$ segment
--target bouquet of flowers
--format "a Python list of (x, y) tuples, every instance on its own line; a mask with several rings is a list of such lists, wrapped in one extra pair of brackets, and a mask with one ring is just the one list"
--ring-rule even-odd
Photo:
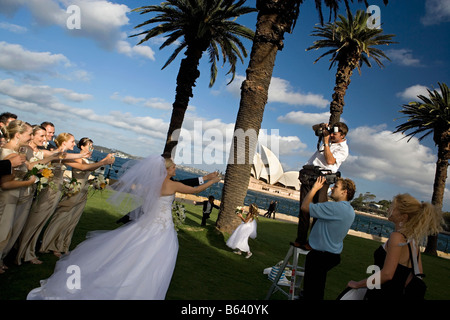
[(95, 177), (95, 178), (91, 180), (89, 180), (91, 187), (95, 189), (93, 190), (104, 190), (106, 187), (108, 183), (104, 176), (105, 175), (100, 174), (96, 176)]
[(52, 169), (54, 168), (44, 164), (36, 164), (32, 169), (27, 172), (24, 179), (27, 180), (32, 176), (36, 177), (37, 188), (36, 189), (37, 194), (44, 188), (48, 187), (50, 184), (50, 186), (54, 186), (53, 182), (50, 180), (52, 179), (54, 175)]
[(72, 179), (65, 178), (64, 180), (63, 187), (63, 191), (64, 195), (70, 197), (78, 193), (81, 189), (81, 183), (76, 180), (78, 179), (74, 178), (70, 178)]
[(236, 206), (235, 213), (238, 214), (243, 214), (243, 207), (242, 206), (238, 206), (237, 208)]
[(185, 221), (186, 216), (185, 213), (185, 208), (182, 204), (178, 202), (174, 202), (172, 206), (172, 212), (173, 220), (175, 228), (178, 232), (179, 228), (179, 226), (183, 224)]

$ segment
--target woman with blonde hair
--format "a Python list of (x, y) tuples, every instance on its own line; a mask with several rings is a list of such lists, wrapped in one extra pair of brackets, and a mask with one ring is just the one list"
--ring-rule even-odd
[[(408, 194), (399, 194), (394, 198), (389, 211), (389, 220), (395, 224), (395, 230), (391, 234), (387, 242), (376, 250), (374, 254), (375, 265), (379, 267), (380, 271), (371, 276), (372, 281), (378, 281), (381, 285), (378, 290), (373, 282), (368, 286), (374, 289), (368, 289), (364, 298), (370, 300), (387, 300), (402, 299), (406, 298), (404, 295), (405, 287), (413, 277), (413, 259), (415, 264), (418, 265), (419, 272), (423, 275), (422, 261), (420, 255), (420, 250), (419, 246), (426, 238), (429, 234), (438, 234), (442, 229), (442, 212), (429, 203), (422, 203)], [(349, 281), (348, 287), (356, 289), (368, 287), (367, 278), (360, 281)], [(412, 256), (411, 257), (409, 247), (411, 247)]]
[(249, 211), (245, 219), (243, 217), (241, 213), (236, 214), (242, 221), (240, 225), (236, 228), (228, 240), (227, 239), (226, 245), (232, 249), (238, 249), (233, 252), (239, 255), (243, 252), (247, 252), (246, 258), (249, 258), (253, 255), (248, 244), (248, 239), (250, 238), (254, 239), (257, 235), (257, 227), (256, 220), (259, 213), (257, 205), (253, 203), (249, 207)]
[[(35, 181), (35, 176), (25, 181), (23, 179), (28, 171), (25, 163), (13, 171), (11, 175), (5, 175), (0, 178), (0, 270), (0, 274), (5, 272), (7, 268), (3, 263), (3, 259), (6, 255), (8, 251), (8, 246), (13, 235), (13, 227), (17, 220), (28, 214), (31, 204), (23, 200), (29, 187), (33, 185)], [(0, 150), (0, 160), (7, 159), (9, 155), (19, 153), (19, 148), (26, 145), (31, 139), (32, 129), (28, 123), (20, 120), (14, 120), (9, 123), (7, 127), (3, 126), (2, 131), (6, 138), (7, 142)]]

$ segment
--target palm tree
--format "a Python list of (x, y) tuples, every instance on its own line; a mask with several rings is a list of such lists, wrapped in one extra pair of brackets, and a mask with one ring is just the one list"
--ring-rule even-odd
[(316, 41), (306, 50), (326, 48), (331, 48), (314, 61), (314, 64), (326, 55), (331, 55), (329, 70), (337, 63), (338, 65), (336, 75), (335, 85), (330, 106), (330, 117), (329, 124), (332, 125), (340, 120), (344, 105), (344, 98), (347, 89), (351, 81), (351, 77), (356, 67), (361, 75), (361, 66), (364, 64), (371, 68), (370, 57), (377, 63), (379, 67), (384, 67), (379, 58), (384, 58), (389, 59), (382, 50), (374, 47), (381, 45), (389, 45), (394, 35), (383, 35), (383, 30), (380, 28), (368, 28), (367, 23), (369, 16), (366, 12), (358, 9), (355, 18), (350, 11), (347, 11), (347, 18), (339, 14), (339, 20), (334, 23), (328, 23), (324, 26), (315, 27), (312, 35), (323, 39)]
[(235, 22), (236, 17), (255, 11), (256, 9), (244, 6), (245, 0), (239, 0), (235, 4), (233, 0), (168, 0), (158, 5), (145, 6), (131, 10), (140, 14), (153, 13), (160, 13), (154, 17), (136, 26), (135, 29), (152, 24), (158, 24), (152, 28), (131, 36), (145, 35), (138, 45), (154, 37), (167, 34), (167, 38), (160, 48), (161, 49), (175, 43), (179, 44), (162, 68), (163, 69), (171, 63), (184, 48), (186, 57), (181, 62), (180, 68), (177, 76), (176, 95), (164, 150), (164, 154), (174, 154), (177, 143), (179, 130), (181, 129), (187, 107), (196, 81), (200, 74), (198, 68), (200, 60), (204, 52), (208, 51), (211, 68), (209, 87), (212, 87), (216, 79), (217, 71), (216, 61), (219, 61), (221, 50), (224, 63), (228, 61), (230, 68), (228, 73), (233, 74), (230, 82), (234, 80), (236, 64), (238, 59), (243, 63), (243, 56), (247, 58), (247, 52), (239, 37), (252, 39), (255, 34), (252, 30)]
[[(300, 6), (304, 0), (256, 0), (256, 6), (258, 13), (255, 35), (248, 67), (246, 71), (247, 76), (241, 86), (241, 100), (234, 130), (235, 134), (232, 144), (225, 177), (219, 214), (216, 225), (219, 230), (231, 233), (239, 223), (239, 219), (235, 216), (235, 208), (243, 204), (247, 192), (250, 176), (251, 166), (265, 107), (268, 97), (268, 90), (278, 50), (283, 50), (283, 41), (285, 32), (292, 32), (298, 16)], [(327, 0), (324, 4), (333, 12), (338, 12), (340, 0), (331, 1)], [(321, 23), (323, 22), (321, 0), (315, 0)], [(237, 141), (242, 132), (250, 134), (241, 143)], [(244, 163), (239, 163), (238, 158), (244, 155), (245, 159)], [(349, 1), (343, 0), (348, 10)], [(367, 0), (363, 2), (368, 6)], [(383, 0), (386, 5), (388, 0)]]
[[(406, 135), (410, 137), (408, 141), (415, 135), (422, 135), (419, 139), (419, 141), (432, 134), (434, 143), (438, 148), (438, 159), (436, 165), (436, 169), (431, 203), (442, 210), (445, 186), (450, 156), (450, 95), (448, 87), (445, 83), (438, 83), (440, 89), (440, 93), (436, 90), (431, 91), (427, 89), (429, 97), (421, 95), (416, 96), (422, 101), (417, 101), (411, 102), (402, 106), (403, 108), (400, 112), (406, 115), (408, 119), (405, 123), (398, 125), (394, 133), (411, 131)], [(429, 235), (425, 252), (433, 255), (437, 255), (437, 235)]]

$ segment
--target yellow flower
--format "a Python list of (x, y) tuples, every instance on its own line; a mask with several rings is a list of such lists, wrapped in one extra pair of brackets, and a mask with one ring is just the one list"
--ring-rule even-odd
[(44, 169), (43, 169), (41, 173), (43, 177), (45, 177), (49, 179), (49, 178), (53, 177), (53, 173), (52, 170), (46, 168)]

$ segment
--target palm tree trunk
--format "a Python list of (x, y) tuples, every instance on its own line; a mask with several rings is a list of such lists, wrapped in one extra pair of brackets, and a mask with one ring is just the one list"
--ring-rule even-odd
[(330, 104), (330, 115), (329, 124), (331, 128), (335, 123), (340, 122), (340, 117), (343, 112), (344, 104), (345, 106), (344, 98), (348, 87), (351, 81), (351, 77), (355, 68), (359, 64), (359, 59), (352, 57), (339, 62), (336, 74), (336, 78), (335, 83), (334, 92), (332, 96), (332, 101)]
[(181, 62), (180, 68), (177, 77), (176, 94), (169, 127), (167, 134), (166, 142), (163, 153), (168, 156), (174, 157), (177, 144), (180, 132), (184, 119), (185, 113), (189, 103), (190, 98), (193, 96), (193, 88), (197, 79), (200, 75), (198, 68), (200, 59), (201, 59), (203, 51), (199, 48), (192, 49), (188, 48), (186, 51), (186, 57)]
[[(235, 138), (239, 129), (249, 134), (249, 139), (246, 139), (245, 144), (239, 144), (234, 138), (231, 148), (230, 156), (226, 171), (219, 214), (216, 225), (220, 231), (231, 233), (241, 221), (235, 214), (236, 206), (242, 206), (248, 189), (251, 167), (265, 107), (268, 97), (268, 91), (277, 53), (283, 46), (284, 33), (290, 30), (292, 22), (292, 14), (296, 1), (291, 0), (287, 1), (265, 1), (257, 0), (258, 16), (256, 30), (249, 62), (249, 66), (246, 71), (247, 76), (241, 87), (241, 96), (240, 105), (235, 126)], [(245, 163), (237, 163), (239, 156), (245, 155)]]
[[(436, 170), (433, 188), (433, 191), (431, 203), (438, 209), (442, 209), (444, 193), (445, 189), (445, 185), (447, 177), (447, 172), (449, 164), (448, 161), (450, 153), (450, 149), (448, 140), (444, 136), (438, 146), (438, 159), (436, 165)], [(430, 235), (427, 240), (427, 244), (424, 252), (431, 255), (437, 255), (437, 239), (438, 235)]]

